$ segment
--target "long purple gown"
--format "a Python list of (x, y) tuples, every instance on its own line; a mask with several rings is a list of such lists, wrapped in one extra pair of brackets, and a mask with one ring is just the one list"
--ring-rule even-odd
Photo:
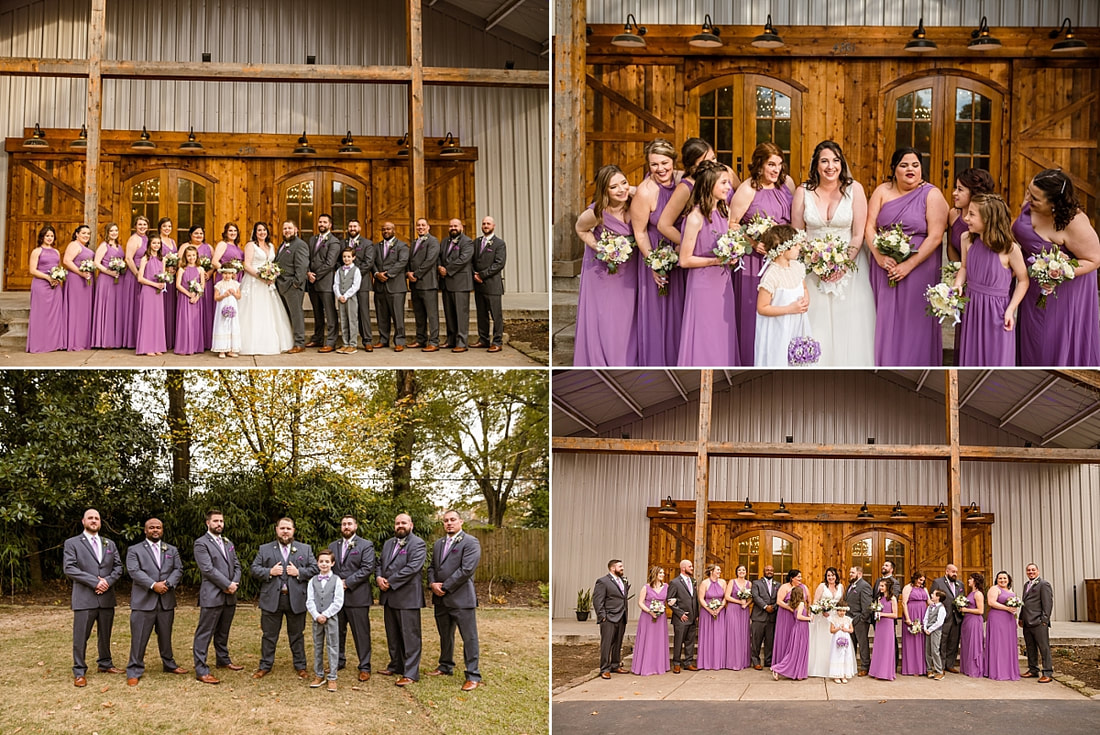
[[(961, 255), (962, 247), (961, 240), (962, 234), (968, 231), (968, 228), (961, 214), (948, 229), (948, 241)], [(956, 325), (954, 332), (953, 344), (954, 364), (959, 366), (960, 344), (960, 340), (961, 334), (960, 325)]]
[[(1100, 366), (1100, 304), (1097, 297), (1097, 270), (1058, 285), (1056, 292), (1048, 297), (1045, 308), (1041, 309), (1036, 305), (1041, 292), (1038, 283), (1032, 278), (1026, 297), (1020, 307), (1018, 323), (1018, 361), (1021, 366)], [(1055, 246), (1037, 234), (1031, 224), (1030, 205), (1025, 203), (1021, 213), (1012, 226), (1013, 235), (1022, 248), (1025, 259)], [(1074, 257), (1065, 248), (1061, 248), (1067, 256)]]
[[(653, 278), (653, 271), (641, 261), (638, 268), (637, 336), (639, 366), (675, 366), (677, 357), (685, 293), (685, 280), (678, 266), (669, 273), (667, 294), (662, 296)], [(658, 221), (674, 190), (674, 185), (666, 187), (659, 184), (656, 205), (649, 217), (647, 231), (651, 247), (656, 250), (662, 238), (657, 226)]]
[[(794, 613), (777, 604), (776, 609), (776, 621), (773, 641), (772, 658), (773, 664), (781, 659), (787, 648), (794, 620)], [(803, 584), (804, 599), (810, 599), (808, 588)], [(789, 591), (783, 602), (789, 605), (790, 599)]]
[[(91, 345), (92, 317), (94, 300), (95, 278), (86, 281), (81, 274), (75, 274), (70, 271), (63, 285), (66, 316), (66, 349), (70, 351), (88, 350)], [(83, 245), (73, 262), (79, 267), (83, 262), (94, 258), (94, 251)]]
[[(662, 612), (655, 621), (650, 614), (642, 612), (639, 617), (633, 653), (631, 670), (634, 674), (643, 676), (667, 673), (670, 669), (669, 628), (668, 617)], [(648, 584), (644, 586), (646, 607), (654, 600), (666, 601), (668, 585), (664, 585), (660, 591), (656, 592)]]
[[(175, 336), (174, 353), (182, 355), (189, 355), (204, 352), (205, 348), (203, 339), (204, 317), (203, 298), (192, 304), (189, 298), (177, 291), (174, 283), (169, 286), (176, 299), (176, 307), (177, 315), (175, 320), (176, 330)], [(201, 271), (197, 266), (187, 266), (184, 270), (182, 285), (186, 288), (190, 281), (199, 279)], [(208, 285), (207, 290), (213, 291)]]
[[(211, 284), (211, 287), (206, 288), (198, 303), (202, 305), (203, 325), (203, 344), (205, 350), (210, 350), (213, 342), (214, 302), (214, 290)], [(212, 246), (205, 242), (198, 247), (198, 253), (200, 258), (205, 257), (213, 258), (213, 250)]]
[[(578, 366), (634, 366), (638, 364), (636, 319), (639, 255), (635, 250), (626, 262), (619, 265), (615, 274), (610, 274), (604, 262), (598, 260), (593, 249), (586, 246), (584, 250), (578, 302), (573, 365)], [(592, 231), (598, 241), (605, 229), (620, 235), (634, 237), (630, 225), (604, 211), (601, 222)]]
[[(730, 267), (717, 265), (688, 269), (687, 285), (676, 365), (680, 366), (721, 367), (742, 365), (738, 352), (735, 298)], [(728, 231), (728, 219), (715, 210), (700, 231), (695, 243), (693, 254), (699, 257), (712, 256), (718, 237)]]
[[(1021, 679), (1019, 659), (1016, 616), (1011, 612), (990, 607), (988, 614), (985, 645), (986, 645), (986, 676), (992, 680), (1012, 681)], [(995, 587), (990, 592), (991, 597), (995, 589), (998, 593), (997, 602), (1002, 604), (1015, 595), (1010, 591)]]
[(799, 620), (792, 612), (791, 617), (791, 628), (789, 632), (787, 644), (781, 658), (776, 659), (773, 649), (773, 660), (772, 671), (791, 679), (801, 680), (807, 678), (808, 672), (809, 650), (809, 621)]
[[(231, 242), (226, 241), (226, 247), (219, 262), (219, 267), (224, 267), (234, 260), (240, 261), (243, 265), (244, 257), (244, 253), (242, 248)], [(242, 281), (244, 273), (243, 267), (238, 269), (236, 276), (238, 282)]]
[[(129, 349), (135, 348), (140, 286), (134, 273), (127, 267), (120, 278), (120, 291), (119, 295), (120, 303), (119, 316), (123, 340), (123, 347)], [(135, 267), (138, 267), (148, 244), (148, 236), (141, 236), (141, 245), (136, 249), (133, 260)], [(123, 249), (125, 256), (125, 247)]]
[[(938, 366), (942, 364), (942, 329), (940, 323), (926, 314), (927, 301), (924, 296), (926, 289), (940, 280), (940, 260), (934, 253), (891, 289), (885, 270), (872, 263), (870, 269), (870, 279), (876, 302), (875, 360), (877, 366), (910, 366), (917, 367)], [(931, 184), (924, 183), (914, 190), (882, 205), (875, 225), (881, 231), (900, 223), (904, 232), (911, 237), (911, 248), (916, 252), (922, 247), (927, 233), (926, 200)], [(928, 243), (932, 247), (940, 247), (938, 243)]]
[[(750, 617), (751, 605), (744, 608), (734, 603), (728, 603), (724, 615), (726, 622), (726, 659), (725, 668), (733, 670), (742, 670), (748, 668), (751, 664)], [(735, 579), (735, 591), (750, 588), (750, 582), (746, 580), (744, 586), (739, 585)]]
[[(960, 633), (960, 639), (959, 660), (961, 673), (974, 678), (980, 678), (984, 676), (984, 662), (983, 619), (981, 615), (966, 613), (963, 617)], [(968, 607), (975, 607), (974, 591), (967, 595)]]
[[(869, 676), (884, 680), (894, 680), (896, 676), (896, 650), (895, 629), (896, 619), (891, 617), (881, 617), (875, 624), (875, 633), (870, 666), (868, 672)], [(892, 613), (894, 602), (890, 600), (882, 600), (883, 613)]]
[[(170, 283), (167, 288), (164, 318), (166, 349), (170, 350), (174, 349), (176, 334), (176, 317), (177, 311), (176, 304), (179, 295), (174, 287), (174, 283)], [(174, 242), (169, 239), (162, 239), (162, 257), (170, 253), (175, 254), (179, 252)]]
[[(902, 658), (901, 675), (923, 675), (927, 673), (925, 657), (925, 644), (927, 636), (923, 631), (916, 634), (910, 633), (908, 626), (902, 620)], [(913, 587), (910, 591), (909, 599), (906, 607), (910, 620), (923, 622), (929, 596), (925, 588)]]
[(957, 365), (967, 367), (1016, 366), (1015, 334), (1004, 330), (1004, 314), (1011, 299), (1013, 272), (1001, 264), (1000, 257), (986, 246), (979, 237), (975, 237), (968, 251), (965, 293), (970, 299), (963, 312), (958, 329)]
[[(40, 353), (66, 349), (66, 315), (63, 291), (64, 286), (51, 287), (49, 282), (40, 278), (32, 278), (31, 295), (26, 352), (31, 353)], [(42, 246), (38, 260), (38, 270), (48, 274), (50, 270), (60, 264), (61, 256), (58, 250)]]
[[(736, 300), (737, 335), (740, 362), (736, 364), (750, 367), (755, 362), (755, 337), (757, 310), (758, 288), (765, 259), (754, 251), (747, 254), (742, 260), (744, 267), (734, 275), (734, 289)], [(740, 222), (745, 225), (758, 213), (769, 216), (778, 224), (790, 224), (793, 195), (785, 186), (778, 184), (774, 188), (758, 190)]]
[[(137, 355), (167, 352), (164, 324), (164, 314), (166, 303), (171, 296), (145, 284), (139, 284), (138, 307), (136, 318), (135, 350)], [(163, 261), (158, 258), (149, 258), (142, 276), (147, 280), (156, 282), (156, 276), (164, 271)]]
[(725, 619), (725, 608), (715, 617), (703, 607), (712, 600), (721, 600), (724, 595), (724, 590), (721, 584), (712, 581), (704, 596), (704, 604), (700, 605), (698, 625), (698, 636), (697, 665), (699, 669), (717, 670), (724, 668), (726, 656)]
[[(122, 347), (124, 340), (122, 317), (122, 301), (124, 289), (122, 279), (128, 271), (124, 271), (117, 283), (113, 276), (106, 275), (101, 272), (96, 276), (96, 283), (92, 322), (92, 347), (112, 349)], [(105, 268), (112, 258), (122, 258), (124, 254), (122, 246), (108, 244), (102, 262)]]

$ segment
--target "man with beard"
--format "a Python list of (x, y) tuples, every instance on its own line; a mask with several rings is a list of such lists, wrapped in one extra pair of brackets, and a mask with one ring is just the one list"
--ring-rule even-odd
[(871, 654), (869, 644), (868, 631), (872, 615), (870, 608), (873, 601), (873, 593), (868, 583), (864, 580), (862, 567), (854, 566), (850, 568), (849, 576), (850, 582), (845, 594), (845, 599), (849, 607), (849, 612), (853, 626), (852, 640), (858, 651), (859, 658), (858, 663), (859, 669), (858, 676), (863, 677), (868, 675)]
[(182, 579), (183, 571), (178, 550), (175, 546), (163, 542), (163, 523), (152, 517), (145, 524), (145, 542), (133, 545), (127, 550), (126, 568), (132, 580), (130, 627), (132, 636), (129, 662), (127, 666), (127, 685), (136, 687), (145, 669), (144, 657), (151, 633), (155, 630), (158, 637), (158, 646), (164, 672), (186, 675), (187, 670), (179, 667), (174, 658), (171, 639), (176, 604), (175, 589)]
[(964, 614), (954, 605), (955, 598), (961, 594), (965, 594), (965, 585), (958, 580), (958, 570), (956, 564), (946, 564), (944, 576), (934, 579), (930, 591), (941, 590), (945, 595), (944, 605), (946, 609), (946, 618), (942, 628), (940, 652), (944, 670), (953, 673), (959, 673), (958, 664), (958, 658), (961, 626)]
[(473, 289), (472, 262), (474, 251), (474, 242), (464, 234), (461, 220), (456, 218), (449, 221), (449, 238), (441, 245), (440, 260), (438, 270), (442, 279), (441, 283), (446, 329), (446, 337), (444, 347), (458, 353), (468, 351), (469, 312), (469, 301), (470, 293)]
[(193, 650), (196, 678), (203, 683), (218, 684), (219, 680), (211, 674), (206, 662), (208, 647), (213, 639), (217, 667), (235, 671), (243, 670), (243, 666), (232, 663), (227, 646), (229, 634), (236, 607), (236, 595), (242, 575), (242, 568), (233, 544), (223, 537), (224, 519), (221, 510), (211, 509), (206, 514), (207, 533), (194, 541), (194, 556), (201, 578), (198, 600), (200, 610), (198, 623), (193, 642)]
[[(379, 333), (379, 341), (374, 343), (375, 348), (392, 346), (396, 353), (405, 350), (404, 312), (405, 296), (407, 292), (406, 280), (407, 266), (409, 258), (409, 248), (406, 243), (397, 239), (394, 223), (386, 221), (382, 225), (383, 240), (376, 245), (374, 282), (375, 304)], [(391, 328), (393, 333), (391, 344)]]
[(428, 221), (424, 218), (418, 218), (415, 224), (417, 237), (411, 247), (407, 273), (416, 326), (416, 334), (415, 341), (406, 345), (410, 348), (420, 348), (425, 352), (434, 352), (439, 350), (438, 297), (438, 266), (440, 247), (438, 240), (430, 234)]
[(370, 679), (371, 666), (370, 611), (373, 595), (370, 581), (375, 569), (375, 557), (373, 543), (357, 535), (357, 519), (351, 515), (345, 515), (341, 520), (341, 539), (331, 543), (328, 548), (334, 555), (333, 573), (342, 579), (344, 591), (343, 606), (338, 613), (337, 622), (339, 633), (339, 669), (344, 669), (346, 664), (346, 644), (347, 630), (350, 625), (358, 659), (358, 680), (364, 682)]
[[(763, 577), (754, 581), (751, 585), (753, 604), (751, 615), (751, 661), (755, 671), (771, 666), (776, 622), (777, 604), (776, 597), (779, 586), (774, 579), (774, 567), (769, 564), (764, 567)], [(761, 645), (763, 645), (764, 654), (762, 660), (760, 655)]]
[(310, 257), (308, 245), (298, 237), (298, 226), (289, 220), (282, 224), (283, 242), (276, 251), (275, 262), (281, 268), (275, 284), (291, 323), (293, 335), (293, 347), (288, 350), (288, 354), (296, 354), (304, 351), (305, 339), (304, 316), (302, 302), (302, 293), (308, 281)]
[(673, 612), (671, 619), (674, 633), (671, 659), (673, 674), (679, 674), (683, 668), (693, 672), (698, 670), (694, 664), (699, 604), (693, 574), (693, 562), (687, 558), (680, 561), (680, 574), (670, 581), (666, 597)]
[(629, 596), (629, 586), (624, 577), (624, 568), (621, 560), (613, 559), (608, 562), (608, 574), (596, 580), (593, 588), (592, 603), (600, 629), (600, 674), (603, 679), (611, 679), (611, 673), (625, 674), (629, 672), (622, 667), (622, 642), (626, 627), (626, 602)]
[(344, 247), (352, 250), (355, 254), (355, 264), (359, 268), (361, 276), (361, 286), (354, 296), (357, 302), (359, 325), (359, 333), (366, 352), (373, 352), (373, 334), (370, 319), (370, 295), (372, 290), (369, 286), (373, 283), (373, 278), (375, 254), (375, 245), (370, 239), (362, 236), (361, 223), (356, 219), (352, 219), (347, 226), (347, 232), (348, 238), (345, 242)]
[(258, 601), (261, 614), (262, 641), (259, 665), (252, 678), (260, 679), (270, 672), (273, 665), (277, 641), (285, 616), (288, 641), (296, 674), (303, 679), (308, 677), (304, 643), (304, 630), (306, 618), (307, 583), (319, 570), (311, 548), (308, 544), (294, 541), (295, 524), (292, 519), (283, 517), (276, 524), (276, 540), (260, 546), (251, 566), (253, 576), (262, 580)]
[[(881, 596), (880, 589), (880, 583), (885, 580), (888, 580), (894, 596), (896, 598), (895, 605), (901, 605), (901, 592), (904, 587), (902, 580), (894, 576), (895, 567), (892, 561), (887, 560), (883, 562), (881, 571), (883, 576), (876, 580), (873, 592), (875, 601), (880, 601)], [(901, 664), (901, 642), (902, 636), (896, 632), (899, 623), (902, 619), (901, 614), (895, 621), (895, 663), (899, 668)]]
[(386, 675), (398, 675), (395, 685), (404, 686), (419, 680), (419, 666), (421, 654), (421, 610), (425, 605), (421, 574), (426, 558), (426, 543), (413, 533), (413, 521), (409, 515), (402, 513), (395, 517), (395, 535), (384, 543), (375, 580), (380, 590), (380, 602), (383, 606), (390, 664), (379, 674)]
[(82, 518), (83, 533), (64, 541), (63, 567), (64, 575), (72, 581), (71, 608), (74, 612), (73, 625), (73, 665), (74, 687), (86, 687), (86, 649), (93, 625), (97, 626), (98, 669), (99, 673), (123, 673), (122, 669), (114, 668), (110, 646), (116, 602), (115, 585), (122, 575), (123, 567), (117, 544), (100, 536), (101, 520), (97, 509), (87, 509)]
[[(503, 334), (502, 297), (504, 292), (503, 279), (503, 271), (506, 261), (506, 242), (495, 234), (495, 219), (486, 215), (481, 224), (483, 235), (475, 244), (473, 265), (474, 289), (477, 318), (478, 342), (471, 346), (475, 348), (484, 347), (491, 353), (501, 351)], [(492, 331), (490, 334), (490, 318), (492, 322)]]
[(331, 216), (327, 214), (320, 214), (317, 219), (318, 234), (311, 238), (309, 244), (309, 270), (307, 274), (308, 282), (306, 288), (310, 300), (314, 323), (313, 334), (305, 347), (319, 347), (318, 353), (332, 352), (335, 346), (338, 324), (333, 289), (333, 277), (339, 263), (343, 244), (331, 232)]
[(1018, 624), (1023, 630), (1028, 667), (1027, 672), (1022, 675), (1023, 678), (1038, 678), (1038, 683), (1048, 683), (1052, 681), (1053, 668), (1049, 642), (1049, 631), (1053, 605), (1053, 594), (1051, 584), (1040, 577), (1039, 569), (1035, 563), (1030, 563), (1024, 568), (1028, 581), (1020, 598), (1024, 605), (1020, 610)]

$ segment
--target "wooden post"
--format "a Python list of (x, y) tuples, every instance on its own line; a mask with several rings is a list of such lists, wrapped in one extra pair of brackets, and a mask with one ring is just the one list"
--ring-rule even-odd
[(707, 523), (709, 488), (709, 467), (708, 444), (711, 416), (713, 385), (713, 370), (701, 370), (700, 381), (698, 427), (698, 442), (695, 471), (695, 497), (696, 501), (694, 539), (694, 562), (697, 578), (701, 576), (706, 565)]
[(409, 240), (412, 240), (415, 229), (415, 220), (419, 217), (427, 217), (424, 150), (424, 127), (423, 88), (424, 80), (421, 0), (408, 0), (407, 10), (408, 24), (407, 46), (409, 63), (411, 68), (411, 78), (409, 86), (409, 146), (410, 150), (409, 199)]
[(584, 182), (585, 120), (586, 0), (555, 0), (554, 68), (553, 81), (554, 85), (553, 182), (554, 186), (552, 232), (553, 249), (552, 260), (552, 276), (573, 277), (579, 274), (583, 247), (574, 233), (575, 220), (583, 207)]
[(99, 166), (102, 118), (102, 86), (101, 69), (105, 32), (105, 0), (92, 0), (88, 40), (88, 68), (86, 126), (88, 135), (86, 153), (84, 198), (84, 223), (90, 225), (94, 244), (100, 236), (98, 212), (98, 170)]
[(950, 561), (961, 569), (963, 566), (962, 551), (961, 504), (959, 405), (958, 370), (950, 369), (945, 372), (946, 439), (949, 446), (948, 483), (948, 505), (950, 512), (950, 546), (951, 550)]

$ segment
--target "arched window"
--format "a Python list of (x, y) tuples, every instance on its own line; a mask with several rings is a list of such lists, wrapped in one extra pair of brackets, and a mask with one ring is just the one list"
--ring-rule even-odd
[(316, 217), (323, 213), (330, 214), (332, 218), (332, 232), (341, 239), (345, 238), (347, 223), (354, 219), (359, 220), (365, 232), (371, 232), (370, 223), (362, 220), (366, 211), (364, 195), (365, 185), (350, 176), (330, 170), (317, 170), (291, 177), (282, 183), (280, 200), (283, 219), (295, 222), (299, 229), (299, 235), (304, 241), (314, 235), (316, 227)]
[[(845, 540), (846, 558), (846, 567), (861, 567), (868, 582), (873, 585), (875, 580), (880, 577), (883, 563), (888, 560), (894, 564), (894, 576), (906, 584), (910, 570), (910, 557), (913, 547), (911, 540), (897, 534), (882, 530), (861, 531), (851, 535)], [(893, 592), (899, 595), (901, 590), (897, 589)]]
[(214, 181), (193, 173), (174, 169), (163, 169), (137, 175), (124, 184), (124, 189), (129, 195), (130, 225), (139, 216), (143, 215), (149, 220), (151, 229), (155, 229), (157, 221), (164, 215), (173, 219), (176, 242), (187, 242), (189, 229), (196, 224), (206, 230), (208, 240), (221, 232), (210, 233), (214, 225), (207, 206), (212, 199)]
[(734, 557), (730, 562), (734, 567), (725, 572), (728, 578), (734, 578), (736, 566), (744, 564), (747, 568), (749, 580), (761, 577), (764, 566), (771, 564), (777, 577), (798, 566), (798, 557), (799, 537), (772, 529), (755, 529), (741, 534), (733, 539), (731, 545)]

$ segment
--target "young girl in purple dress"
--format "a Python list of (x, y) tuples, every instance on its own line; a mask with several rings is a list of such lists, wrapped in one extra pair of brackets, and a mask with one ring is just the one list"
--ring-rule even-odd
[[(126, 271), (124, 261), (124, 250), (119, 242), (120, 230), (116, 222), (107, 225), (104, 241), (97, 247), (94, 260), (98, 273), (96, 284), (92, 323), (92, 348), (118, 348), (123, 346), (122, 315), (122, 306), (121, 301), (123, 290), (121, 279)], [(121, 269), (117, 267), (119, 261), (123, 262)], [(117, 265), (112, 269), (112, 262)]]
[(162, 243), (159, 235), (153, 235), (149, 240), (144, 254), (139, 262), (137, 280), (139, 287), (135, 328), (135, 349), (137, 355), (161, 356), (167, 351), (164, 324), (164, 312), (167, 307), (166, 302), (170, 298), (168, 290), (170, 279), (166, 277), (161, 249)]
[(26, 352), (31, 353), (41, 353), (65, 349), (66, 334), (64, 297), (61, 285), (64, 279), (57, 278), (54, 269), (60, 267), (61, 255), (56, 249), (56, 232), (53, 227), (47, 225), (39, 231), (36, 245), (29, 257), (28, 269), (32, 279)]
[(639, 597), (638, 604), (642, 611), (639, 617), (632, 659), (631, 673), (642, 676), (667, 673), (670, 669), (669, 634), (669, 625), (665, 610), (665, 604), (669, 587), (665, 582), (665, 572), (662, 567), (654, 566), (650, 570), (644, 594)]
[(174, 284), (176, 308), (176, 337), (173, 350), (176, 354), (189, 355), (203, 352), (205, 348), (203, 337), (204, 321), (204, 309), (202, 301), (207, 287), (205, 271), (198, 265), (198, 250), (193, 244), (187, 244), (182, 250)]

